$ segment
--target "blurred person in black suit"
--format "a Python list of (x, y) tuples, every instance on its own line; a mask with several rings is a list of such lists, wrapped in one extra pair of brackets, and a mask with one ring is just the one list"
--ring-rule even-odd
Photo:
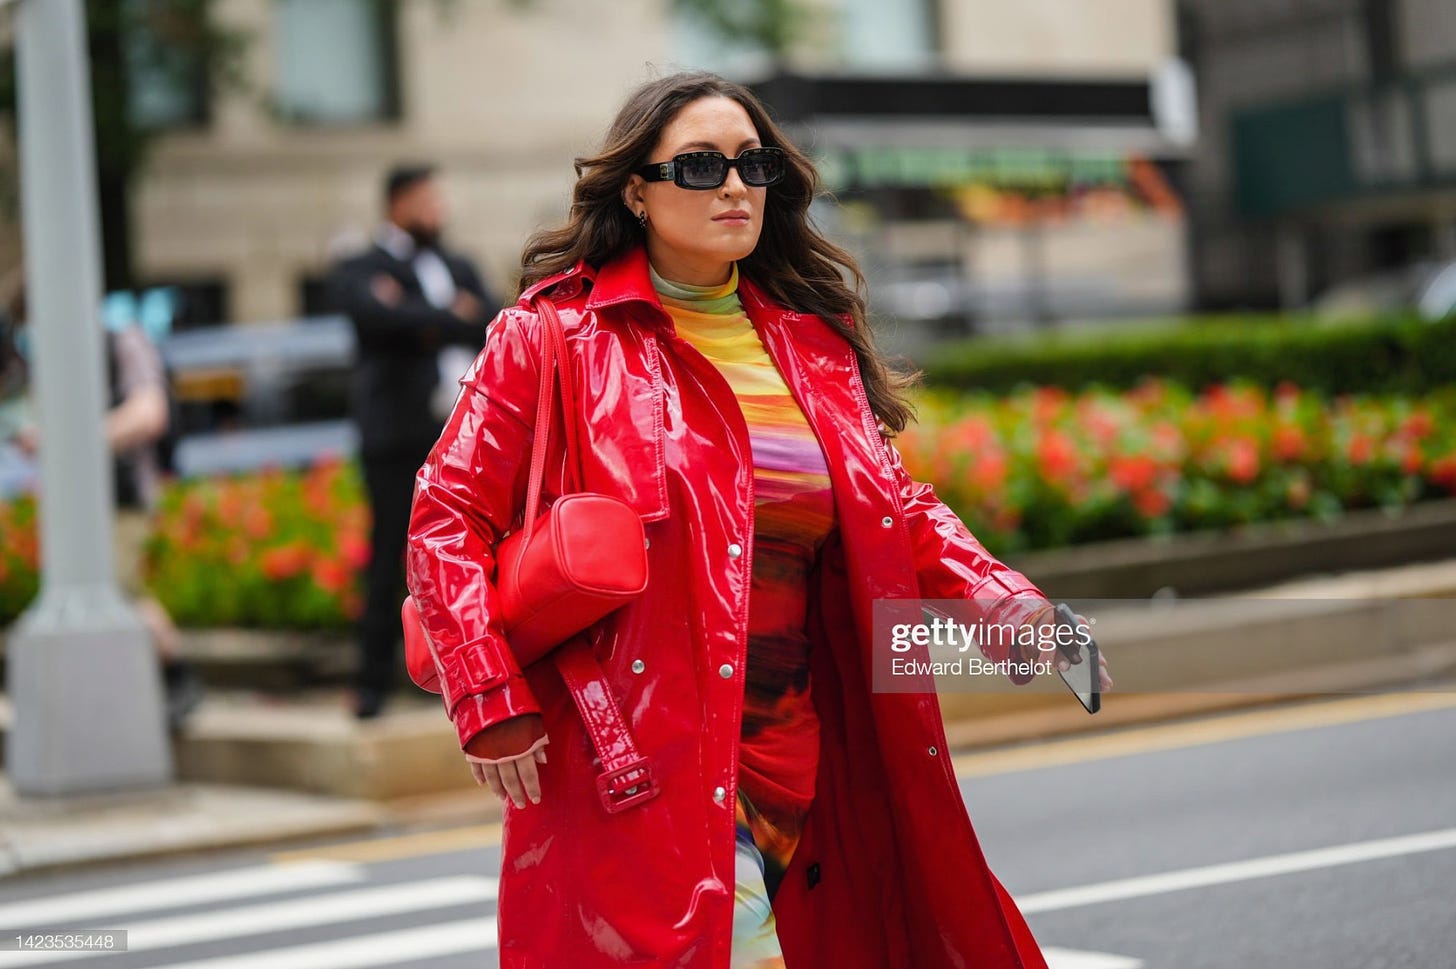
[(352, 400), (373, 523), (364, 612), (358, 628), (359, 659), (354, 712), (360, 719), (378, 716), (399, 678), (400, 605), (404, 597), (403, 552), (415, 476), (441, 432), (459, 389), (456, 382), (483, 346), (487, 325), (500, 308), (473, 263), (441, 244), (447, 208), (434, 168), (427, 165), (398, 166), (388, 174), (385, 186), (386, 217), (368, 249), (337, 264), (332, 278), (338, 306), (352, 319), (358, 340)]

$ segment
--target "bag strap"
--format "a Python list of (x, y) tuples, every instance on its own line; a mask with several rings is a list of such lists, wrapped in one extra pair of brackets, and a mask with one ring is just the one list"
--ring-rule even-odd
[[(550, 653), (552, 661), (567, 686), (602, 767), (596, 783), (598, 796), (606, 812), (614, 814), (656, 797), (661, 791), (650, 760), (641, 754), (588, 639), (579, 634)], [(533, 299), (543, 326), (541, 372), (523, 541), (528, 543), (538, 517), (547, 441), (549, 436), (554, 389), (559, 390), (566, 443), (567, 491), (581, 490), (580, 451), (576, 435), (575, 403), (564, 331), (554, 304), (540, 293)]]
[(566, 441), (567, 481), (567, 490), (573, 492), (582, 490), (583, 482), (579, 444), (577, 434), (575, 394), (571, 374), (570, 359), (563, 327), (558, 313), (553, 303), (545, 295), (537, 295), (535, 302), (547, 337), (554, 345), (555, 371), (557, 386), (562, 407), (563, 429)]
[(576, 436), (574, 395), (568, 370), (564, 333), (555, 306), (543, 295), (537, 295), (534, 304), (542, 321), (543, 332), (535, 427), (533, 434), (530, 473), (523, 526), (525, 542), (529, 542), (540, 512), (540, 497), (545, 471), (546, 452), (552, 420), (554, 390), (558, 390), (562, 404), (563, 428), (566, 438), (568, 491), (579, 490), (581, 477)]

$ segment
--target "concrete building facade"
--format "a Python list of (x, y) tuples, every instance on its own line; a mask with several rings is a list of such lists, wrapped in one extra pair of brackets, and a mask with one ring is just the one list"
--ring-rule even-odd
[[(394, 161), (424, 159), (440, 163), (454, 210), (453, 243), (478, 257), (496, 288), (510, 290), (521, 245), (530, 232), (563, 216), (573, 179), (572, 158), (591, 151), (628, 89), (655, 73), (702, 65), (749, 81), (787, 71), (824, 78), (850, 73), (882, 79), (940, 77), (1144, 79), (1170, 62), (1177, 48), (1173, 0), (1026, 0), (1011, 5), (983, 0), (805, 0), (807, 27), (795, 49), (773, 61), (718, 37), (671, 0), (529, 0), (214, 0), (214, 17), (247, 37), (244, 90), (228, 90), (200, 110), (184, 110), (159, 141), (133, 193), (135, 264), (142, 283), (182, 284), (213, 308), (219, 322), (289, 319), (321, 309), (319, 282), (334, 252), (365, 239), (379, 216), (381, 174)], [(1174, 307), (1184, 299), (1182, 225), (1151, 215), (1100, 230), (1094, 218), (1053, 230), (1051, 266), (1085, 264), (1119, 231), (1135, 251), (1128, 265), (1156, 264), (1149, 306)], [(1019, 273), (1025, 243), (1017, 227), (989, 225), (980, 234), (980, 269)], [(981, 153), (997, 134), (984, 132), (972, 139), (951, 138), (941, 150)], [(166, 117), (178, 92), (144, 91), (142, 108)], [(895, 212), (879, 213), (886, 238), (918, 232)], [(911, 248), (931, 245), (945, 226), (925, 228)], [(857, 215), (845, 224), (851, 235), (864, 220)], [(1086, 272), (1108, 272), (1093, 259)]]

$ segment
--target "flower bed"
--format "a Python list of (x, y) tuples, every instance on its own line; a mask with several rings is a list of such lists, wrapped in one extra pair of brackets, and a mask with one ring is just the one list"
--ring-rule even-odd
[(35, 499), (28, 495), (12, 501), (0, 501), (0, 624), (8, 623), (18, 615), (38, 592), (39, 554)]
[(267, 471), (256, 475), (173, 484), (161, 502), (146, 553), (147, 582), (179, 624), (197, 626), (242, 626), (268, 628), (341, 628), (351, 623), (362, 610), (362, 572), (369, 559), (369, 516), (356, 463), (329, 459), (304, 472)]
[[(369, 517), (357, 465), (330, 459), (304, 472), (267, 471), (252, 475), (170, 483), (164, 491), (145, 552), (146, 584), (182, 626), (307, 629), (341, 629), (351, 624), (362, 609), (362, 571), (369, 558)], [(33, 498), (0, 504), (0, 625), (14, 619), (35, 595), (38, 560)]]
[[(919, 400), (920, 420), (896, 440), (912, 476), (936, 483), (937, 491), (995, 554), (1131, 536), (1196, 530), (1291, 517), (1334, 518), (1349, 508), (1399, 506), (1456, 493), (1456, 389), (1415, 397), (1324, 397), (1283, 383), (1270, 393), (1250, 384), (1218, 385), (1198, 394), (1164, 380), (1148, 380), (1131, 390), (1075, 393), (1046, 387), (1004, 397), (925, 392)], [(362, 608), (362, 571), (368, 560), (368, 519), (357, 464), (330, 460), (310, 470), (171, 484), (166, 491), (146, 554), (148, 584), (182, 625), (339, 630), (351, 624)], [(33, 500), (0, 505), (0, 624), (13, 619), (35, 593), (37, 556)]]
[(911, 474), (931, 482), (987, 547), (999, 553), (1139, 535), (1222, 527), (1249, 522), (1302, 516), (1329, 519), (1350, 508), (1406, 505), (1422, 499), (1456, 493), (1456, 393), (1445, 391), (1419, 398), (1339, 396), (1330, 400), (1283, 383), (1270, 393), (1253, 384), (1216, 385), (1200, 395), (1163, 380), (1147, 380), (1129, 392), (1091, 391), (1077, 394), (1045, 387), (1005, 396), (926, 393), (919, 404), (920, 420), (896, 441)]

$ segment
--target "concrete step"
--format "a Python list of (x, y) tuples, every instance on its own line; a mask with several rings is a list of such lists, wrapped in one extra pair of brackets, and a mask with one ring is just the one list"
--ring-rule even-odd
[(1302, 519), (1253, 523), (1237, 527), (1146, 538), (1129, 538), (1007, 556), (1007, 561), (1055, 597), (1146, 597), (1161, 589), (1173, 589), (1185, 596), (1260, 587), (1302, 576), (1313, 577), (1399, 567), (1418, 562), (1439, 562), (1456, 554), (1456, 497), (1422, 502), (1394, 513), (1381, 508), (1351, 511), (1330, 522)]

